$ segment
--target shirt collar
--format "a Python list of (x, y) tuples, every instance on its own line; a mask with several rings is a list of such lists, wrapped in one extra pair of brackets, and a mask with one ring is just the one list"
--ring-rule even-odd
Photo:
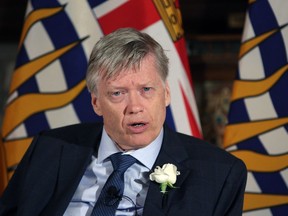
[[(123, 152), (123, 154), (129, 154), (135, 158), (145, 166), (150, 169), (151, 169), (158, 155), (162, 144), (163, 138), (163, 128), (162, 128), (158, 136), (150, 144), (145, 147), (136, 150), (126, 151), (128, 152)], [(108, 157), (113, 154), (121, 151), (117, 146), (113, 140), (109, 137), (105, 129), (106, 128), (103, 128), (102, 135), (99, 148), (98, 150), (98, 154), (97, 159), (98, 163), (102, 163)]]

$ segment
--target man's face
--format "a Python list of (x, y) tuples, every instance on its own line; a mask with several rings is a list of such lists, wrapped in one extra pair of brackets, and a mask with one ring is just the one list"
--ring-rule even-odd
[(94, 111), (104, 119), (104, 127), (108, 134), (123, 150), (136, 149), (146, 146), (154, 140), (159, 134), (164, 122), (166, 114), (166, 106), (168, 106), (170, 102), (170, 90), (167, 83), (164, 85), (154, 65), (154, 61), (152, 56), (147, 56), (141, 63), (140, 69), (133, 70), (133, 69), (124, 71), (118, 76), (105, 80), (100, 80), (98, 87), (98, 95), (91, 93), (91, 99)]

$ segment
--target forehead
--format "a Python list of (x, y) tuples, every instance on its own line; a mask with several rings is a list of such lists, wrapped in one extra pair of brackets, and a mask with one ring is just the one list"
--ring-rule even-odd
[(161, 77), (159, 71), (158, 72), (156, 65), (155, 67), (154, 60), (150, 58), (152, 57), (148, 57), (144, 59), (143, 59), (140, 64), (134, 67), (133, 67), (119, 71), (114, 73), (112, 77), (104, 79), (101, 80), (108, 84), (116, 82), (118, 82), (133, 81), (133, 80), (141, 83), (142, 81), (143, 83), (150, 82), (156, 82), (161, 81)]

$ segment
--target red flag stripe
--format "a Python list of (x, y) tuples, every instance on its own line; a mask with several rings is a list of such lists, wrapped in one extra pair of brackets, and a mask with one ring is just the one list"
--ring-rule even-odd
[(186, 110), (187, 115), (189, 120), (191, 132), (192, 132), (193, 136), (200, 138), (202, 137), (202, 135), (199, 129), (199, 127), (196, 121), (192, 110), (186, 95), (180, 82), (179, 84), (181, 91), (184, 103)]
[(192, 76), (190, 72), (190, 68), (189, 63), (188, 56), (186, 52), (186, 46), (185, 41), (183, 36), (181, 39), (175, 42), (174, 43), (175, 47), (177, 50), (178, 54), (185, 69), (186, 74), (189, 80), (191, 86), (193, 86), (192, 81)]
[(131, 27), (136, 29), (141, 30), (147, 27), (161, 19), (161, 18), (157, 11), (155, 6), (152, 1), (142, 0), (131, 0), (112, 11), (101, 17), (98, 20), (104, 34), (106, 35), (119, 28), (126, 27)]

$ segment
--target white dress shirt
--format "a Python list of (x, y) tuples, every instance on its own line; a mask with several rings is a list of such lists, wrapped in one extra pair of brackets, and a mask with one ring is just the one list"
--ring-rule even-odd
[[(109, 160), (109, 156), (120, 151), (121, 151), (118, 147), (110, 138), (104, 128), (103, 130), (97, 157), (92, 156), (91, 161), (84, 174), (75, 192), (73, 197), (64, 214), (64, 216), (88, 216), (90, 215), (104, 185), (109, 176), (113, 171), (113, 167), (111, 161)], [(142, 215), (144, 205), (150, 181), (148, 175), (159, 153), (163, 138), (163, 128), (157, 138), (150, 144), (143, 148), (122, 153), (124, 154), (129, 154), (139, 161), (128, 168), (124, 175), (125, 186), (122, 200), (120, 202), (117, 210), (116, 215), (130, 216), (135, 215), (136, 208), (138, 215)]]

